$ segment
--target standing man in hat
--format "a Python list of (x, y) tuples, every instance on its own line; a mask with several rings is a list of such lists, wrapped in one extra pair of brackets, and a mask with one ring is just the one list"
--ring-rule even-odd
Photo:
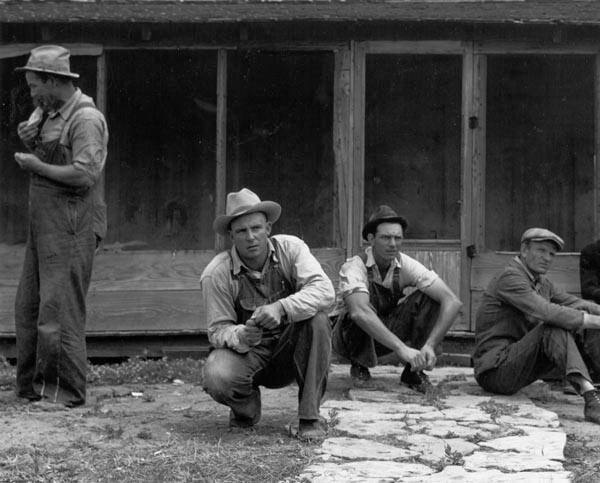
[(585, 400), (584, 413), (585, 419), (600, 424), (600, 394), (592, 384), (587, 364), (597, 371), (600, 366), (600, 306), (596, 304), (558, 290), (545, 275), (550, 268), (555, 255), (563, 248), (564, 242), (558, 235), (544, 228), (530, 228), (522, 234), (519, 255), (510, 261), (509, 265), (492, 280), (486, 290), (476, 316), (476, 346), (473, 357), (476, 381), (487, 391), (502, 394), (512, 394), (540, 378), (554, 376), (566, 379)]
[(334, 299), (334, 290), (331, 282), (304, 242), (296, 237), (288, 235), (270, 236), (272, 225), (280, 217), (281, 205), (271, 201), (262, 201), (248, 188), (227, 195), (226, 214), (217, 217), (213, 223), (214, 231), (231, 239), (233, 247), (217, 255), (208, 265), (200, 278), (208, 325), (208, 337), (214, 348), (204, 365), (204, 388), (216, 401), (230, 407), (230, 427), (252, 427), (261, 418), (261, 397), (259, 387), (277, 388), (287, 386), (295, 380), (299, 386), (298, 436), (303, 439), (321, 438), (326, 433), (319, 419), (319, 406), (326, 389), (331, 349), (331, 329), (327, 312)]
[(24, 264), (15, 302), (15, 314), (17, 345), (17, 395), (32, 401), (42, 399), (71, 407), (84, 404), (86, 395), (85, 300), (89, 285), (95, 249), (106, 231), (106, 211), (99, 182), (107, 154), (108, 130), (103, 114), (95, 107), (93, 100), (74, 86), (73, 81), (80, 76), (70, 71), (69, 51), (61, 46), (45, 45), (33, 49), (26, 65), (17, 69), (24, 72), (35, 109), (30, 118), (18, 124), (18, 134), (29, 152), (14, 153), (16, 162), (30, 174), (29, 201), (29, 230)]
[[(356, 383), (368, 381), (371, 377), (368, 368), (376, 366), (378, 356), (393, 352), (405, 365), (400, 382), (423, 393), (431, 385), (423, 370), (430, 370), (435, 366), (440, 344), (462, 306), (461, 302), (437, 274), (400, 251), (408, 222), (387, 205), (380, 205), (370, 217), (362, 232), (362, 236), (369, 244), (364, 253), (347, 260), (340, 270), (337, 307), (332, 314), (338, 317), (334, 328), (333, 347), (337, 353), (349, 359), (351, 363), (351, 376)], [(417, 289), (406, 297), (403, 290), (409, 286)]]

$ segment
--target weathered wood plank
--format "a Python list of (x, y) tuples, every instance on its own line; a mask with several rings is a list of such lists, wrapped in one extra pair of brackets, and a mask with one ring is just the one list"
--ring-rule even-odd
[[(226, 189), (227, 143), (227, 51), (219, 48), (217, 56), (217, 86), (216, 84), (217, 98), (216, 129), (216, 156), (215, 179), (215, 215), (225, 214)], [(219, 250), (225, 248), (225, 238), (221, 235), (215, 233), (215, 247)]]
[(365, 42), (365, 49), (367, 53), (390, 54), (462, 54), (465, 49), (464, 42), (460, 41), (439, 40), (425, 41), (369, 41)]
[(351, 164), (352, 142), (351, 104), (352, 100), (352, 51), (346, 47), (335, 52), (334, 83), (333, 134), (333, 144), (336, 182), (334, 188), (337, 215), (334, 219), (335, 226), (334, 231), (336, 241), (338, 246), (348, 246), (348, 242), (352, 237), (352, 227), (349, 222), (351, 206), (350, 197), (352, 182)]
[(352, 156), (350, 160), (352, 173), (351, 214), (349, 221), (350, 225), (354, 228), (348, 241), (348, 255), (354, 255), (359, 252), (361, 245), (360, 227), (363, 223), (364, 197), (365, 149), (365, 100), (366, 78), (366, 57), (364, 44), (351, 41), (353, 63), (352, 104), (350, 113), (353, 125), (353, 135)]
[[(93, 278), (88, 297), (88, 334), (110, 334), (119, 335), (157, 333), (183, 333), (206, 330), (199, 280), (202, 271), (216, 254), (212, 251), (146, 252), (102, 253), (96, 257)], [(23, 245), (0, 245), (0, 336), (14, 335), (14, 299), (23, 260)], [(345, 260), (345, 250), (325, 248), (312, 250), (336, 287), (340, 267)]]
[[(420, 262), (429, 269), (434, 270), (456, 295), (460, 298), (461, 278), (461, 255), (460, 250), (443, 251), (437, 250), (419, 250), (403, 249), (404, 253)], [(469, 320), (467, 312), (469, 304), (465, 303), (464, 307), (462, 312), (453, 325), (451, 330), (469, 330)]]

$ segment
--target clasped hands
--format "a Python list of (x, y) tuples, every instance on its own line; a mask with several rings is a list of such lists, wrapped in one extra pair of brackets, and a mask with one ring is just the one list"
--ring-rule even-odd
[(417, 372), (425, 370), (432, 370), (435, 366), (437, 359), (434, 349), (432, 346), (426, 343), (420, 350), (405, 346), (397, 352), (400, 357), (406, 364), (410, 364), (412, 372)]
[(249, 346), (253, 346), (257, 345), (261, 342), (262, 338), (263, 329), (269, 330), (276, 328), (280, 325), (285, 312), (281, 303), (277, 300), (276, 302), (256, 308), (250, 318), (248, 319), (240, 332), (239, 336), (242, 342)]

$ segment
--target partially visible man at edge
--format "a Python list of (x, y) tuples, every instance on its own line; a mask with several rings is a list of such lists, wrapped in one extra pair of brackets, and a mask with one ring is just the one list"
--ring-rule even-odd
[(554, 257), (565, 246), (561, 237), (544, 228), (530, 228), (524, 232), (521, 238), (520, 253), (489, 283), (476, 316), (476, 345), (473, 357), (476, 381), (487, 391), (502, 394), (512, 394), (540, 378), (557, 377), (566, 379), (584, 399), (584, 415), (586, 420), (600, 424), (600, 394), (592, 383), (587, 364), (597, 371), (600, 365), (600, 306), (557, 289), (545, 275), (551, 267)]
[(258, 196), (247, 188), (227, 195), (226, 214), (216, 217), (213, 227), (217, 233), (230, 237), (233, 247), (217, 255), (208, 265), (201, 276), (202, 293), (207, 316), (209, 340), (215, 348), (208, 357), (204, 367), (204, 388), (216, 401), (230, 407), (230, 427), (252, 427), (261, 418), (261, 396), (259, 387), (280, 388), (296, 381), (298, 385), (298, 436), (302, 439), (316, 439), (325, 436), (325, 428), (319, 418), (320, 403), (326, 389), (331, 350), (331, 328), (327, 312), (334, 299), (334, 290), (331, 282), (304, 242), (295, 236), (285, 235), (270, 236), (272, 224), (279, 219), (281, 206), (273, 201), (261, 201)]
[(46, 45), (33, 49), (26, 65), (15, 70), (24, 71), (35, 109), (29, 120), (21, 122), (17, 129), (20, 138), (30, 152), (14, 154), (19, 166), (30, 173), (29, 196), (29, 227), (24, 264), (15, 302), (15, 314), (17, 349), (17, 395), (32, 401), (42, 399), (71, 407), (84, 404), (86, 396), (86, 343), (85, 339), (86, 297), (90, 281), (95, 249), (106, 232), (106, 212), (100, 181), (107, 154), (108, 131), (105, 119), (90, 97), (82, 93), (72, 82), (80, 76), (70, 71), (69, 51), (61, 46)]
[[(437, 274), (400, 251), (408, 222), (387, 205), (380, 205), (370, 217), (362, 231), (362, 236), (370, 245), (363, 254), (348, 259), (340, 269), (337, 309), (331, 314), (337, 318), (334, 328), (333, 345), (335, 351), (351, 361), (351, 377), (360, 384), (372, 378), (368, 369), (376, 365), (380, 356), (393, 352), (405, 366), (400, 382), (418, 391), (425, 392), (430, 385), (427, 375), (422, 371), (434, 369), (440, 350), (440, 344), (462, 307), (462, 303)], [(403, 290), (408, 287), (417, 288), (407, 297)]]

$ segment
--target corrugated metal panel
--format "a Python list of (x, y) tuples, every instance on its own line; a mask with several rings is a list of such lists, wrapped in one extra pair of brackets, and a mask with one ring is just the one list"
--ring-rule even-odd
[(342, 22), (365, 21), (395, 21), (416, 22), (427, 21), (483, 23), (510, 23), (600, 25), (600, 2), (587, 0), (519, 1), (451, 1), (409, 0), (335, 1), (319, 0), (308, 2), (301, 2), (285, 0), (277, 1), (248, 2), (176, 0), (168, 1), (137, 0), (127, 1), (97, 0), (61, 1), (0, 1), (0, 22), (16, 23), (37, 22), (86, 22), (215, 23), (307, 21)]

